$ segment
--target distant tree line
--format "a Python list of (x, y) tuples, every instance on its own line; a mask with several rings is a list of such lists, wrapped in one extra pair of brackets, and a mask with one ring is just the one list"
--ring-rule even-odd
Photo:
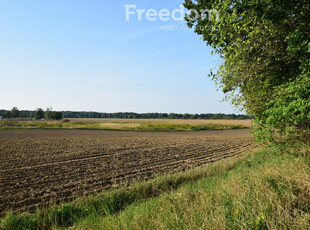
[(12, 110), (0, 110), (0, 116), (3, 116), (5, 118), (24, 118), (37, 119), (58, 120), (64, 118), (107, 118), (130, 119), (236, 119), (243, 120), (252, 118), (245, 115), (227, 114), (219, 113), (191, 114), (187, 113), (183, 114), (175, 113), (138, 113), (130, 112), (110, 113), (88, 112), (80, 112), (68, 111), (56, 112), (49, 108), (48, 107), (45, 111), (40, 108), (35, 111), (25, 110), (19, 111), (15, 106)]
[(245, 115), (227, 114), (218, 113), (214, 114), (210, 113), (202, 114), (191, 114), (187, 113), (183, 114), (173, 113), (137, 113), (131, 112), (109, 113), (87, 112), (78, 112), (64, 111), (63, 114), (64, 118), (107, 118), (130, 119), (249, 119), (251, 118)]
[(48, 108), (44, 111), (42, 108), (38, 108), (38, 109), (34, 111), (27, 110), (23, 110), (19, 111), (17, 107), (14, 107), (10, 110), (0, 110), (0, 116), (1, 116), (6, 119), (25, 119), (25, 118), (37, 120), (47, 119), (48, 120), (61, 120), (63, 117), (63, 113), (61, 112), (56, 111), (52, 111), (52, 109)]

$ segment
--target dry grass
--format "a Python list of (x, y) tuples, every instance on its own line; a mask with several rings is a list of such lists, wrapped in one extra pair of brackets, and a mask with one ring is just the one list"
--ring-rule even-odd
[(241, 129), (248, 128), (248, 127), (241, 125), (216, 124), (212, 123), (200, 124), (187, 124), (168, 122), (169, 120), (164, 121), (160, 120), (153, 120), (156, 121), (162, 121), (158, 123), (150, 122), (143, 122), (143, 120), (126, 121), (124, 120), (115, 120), (108, 122), (105, 120), (102, 122), (98, 120), (91, 121), (87, 120), (79, 121), (73, 121), (59, 122), (48, 121), (44, 122), (40, 121), (19, 121), (5, 120), (0, 122), (0, 130), (4, 129), (86, 129), (109, 130), (138, 131), (141, 132), (157, 132), (180, 131), (190, 131), (213, 130), (220, 130)]
[(100, 123), (100, 126), (104, 129), (113, 129), (117, 130), (128, 129), (133, 129), (139, 127), (139, 123), (122, 123), (118, 122), (120, 123), (114, 122), (103, 122), (105, 123)]
[(253, 120), (210, 120), (198, 119), (194, 120), (188, 119), (107, 119), (101, 118), (103, 119), (99, 119), (93, 118), (95, 119), (87, 118), (71, 118), (70, 121), (85, 122), (92, 122), (109, 123), (109, 124), (117, 122), (136, 123), (155, 123), (174, 124), (178, 124), (199, 125), (213, 124), (230, 125), (241, 125), (247, 127), (253, 127)]

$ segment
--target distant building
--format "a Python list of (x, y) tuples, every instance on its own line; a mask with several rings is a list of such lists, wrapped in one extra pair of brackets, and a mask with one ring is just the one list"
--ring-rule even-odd
[(3, 116), (0, 116), (0, 120), (4, 119), (3, 118)]

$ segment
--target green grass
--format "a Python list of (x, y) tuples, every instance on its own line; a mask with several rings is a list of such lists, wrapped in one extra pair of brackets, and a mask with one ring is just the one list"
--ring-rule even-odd
[(17, 129), (84, 129), (111, 130), (128, 131), (151, 132), (157, 132), (180, 131), (191, 131), (214, 130), (222, 130), (239, 129), (243, 129), (248, 128), (241, 125), (232, 125), (210, 124), (197, 125), (185, 124), (157, 123), (147, 122), (113, 122), (109, 123), (91, 122), (55, 122), (33, 121), (0, 121), (0, 130)]
[(9, 214), (0, 221), (0, 229), (58, 229), (70, 227), (74, 229), (310, 229), (310, 165), (309, 157), (303, 157), (299, 155), (285, 152), (278, 145), (253, 153), (246, 154), (240, 159), (228, 159), (211, 165), (205, 166), (179, 173), (160, 176), (146, 182), (138, 182), (129, 187), (108, 191), (95, 197), (80, 199), (73, 202), (54, 207), (31, 214)]

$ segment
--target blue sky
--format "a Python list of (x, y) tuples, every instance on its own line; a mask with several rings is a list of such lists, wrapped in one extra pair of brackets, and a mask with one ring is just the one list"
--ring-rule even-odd
[(216, 68), (220, 63), (220, 58), (211, 55), (211, 49), (192, 31), (166, 31), (162, 30), (162, 26), (171, 25), (180, 29), (185, 26), (185, 22), (177, 22), (171, 19), (165, 22), (160, 20), (148, 21), (144, 15), (139, 22), (136, 15), (130, 15), (130, 20), (126, 22), (126, 13), (125, 4), (133, 4), (140, 9), (153, 9), (160, 10), (165, 8), (171, 11), (178, 8), (183, 1), (177, 0), (172, 1), (156, 0), (121, 0), (114, 1), (100, 0), (55, 0), (51, 1), (33, 0), (0, 0), (0, 108), (8, 109), (16, 105), (20, 109), (35, 109), (39, 107), (45, 108), (52, 106), (54, 110), (94, 111), (105, 112), (140, 112), (213, 113), (217, 112), (228, 113), (236, 112), (230, 104), (220, 102), (223, 97), (222, 93), (217, 91), (214, 83), (207, 76), (211, 68)]

